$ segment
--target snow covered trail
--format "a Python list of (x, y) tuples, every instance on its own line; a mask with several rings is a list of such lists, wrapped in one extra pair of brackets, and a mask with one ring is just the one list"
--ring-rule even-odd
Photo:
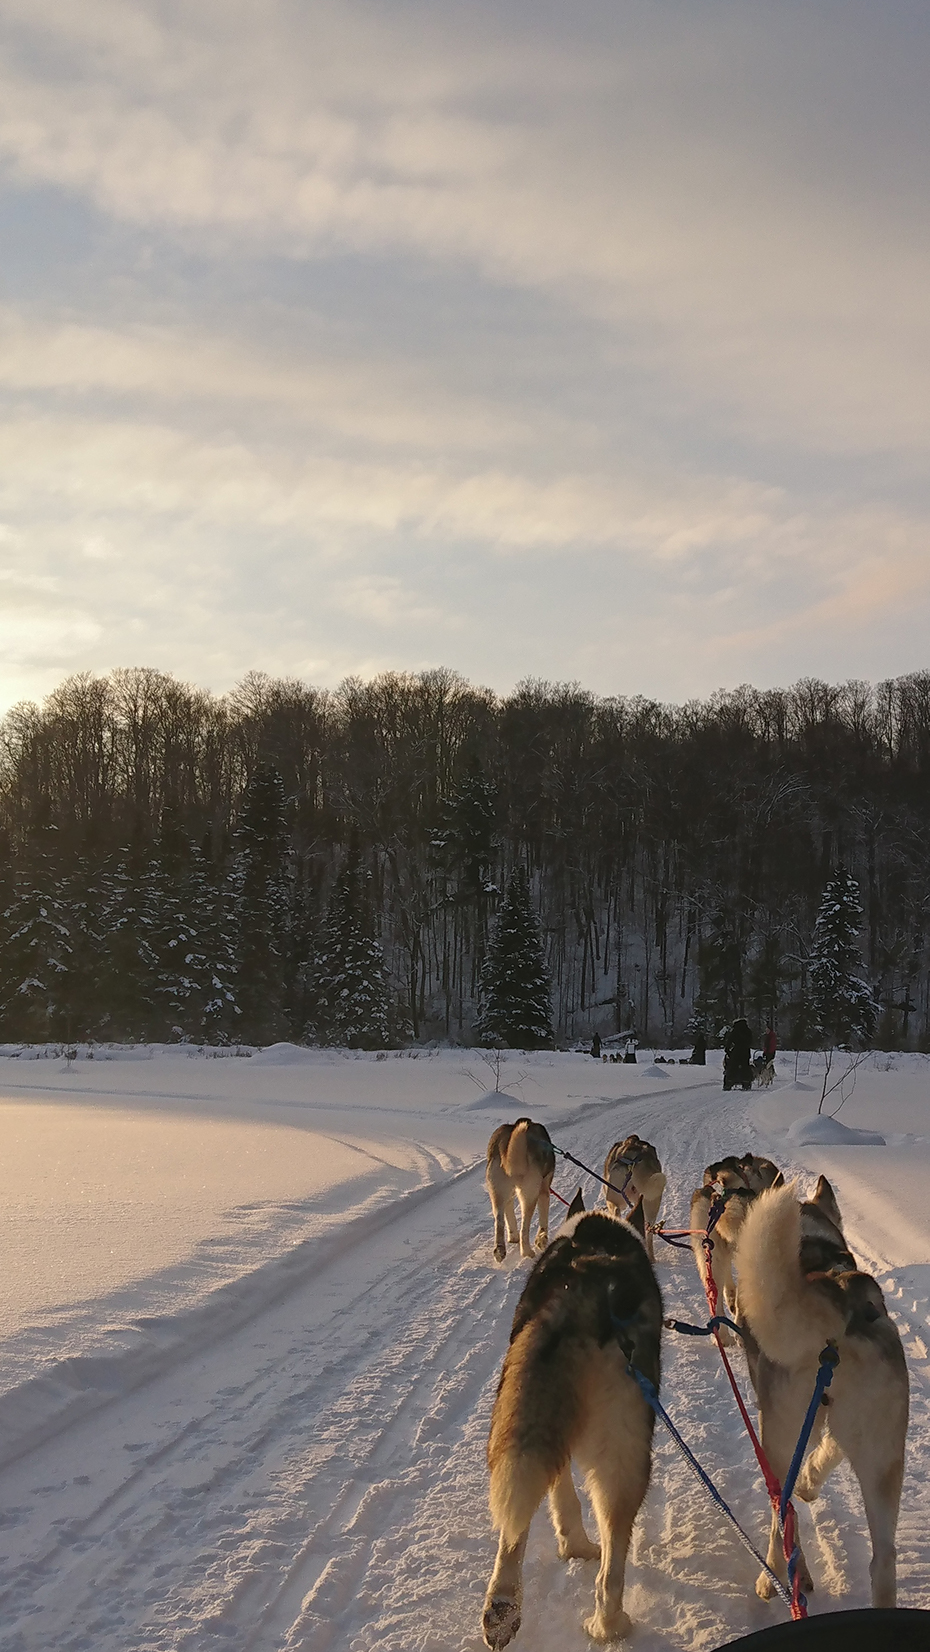
[[(483, 1454), (491, 1402), (526, 1264), (492, 1265), (487, 1197), (478, 1166), (404, 1206), (375, 1233), (360, 1234), (318, 1272), (232, 1333), (21, 1459), (3, 1474), (0, 1649), (10, 1652), (175, 1652), (225, 1647), (254, 1652), (478, 1652), (480, 1606), (493, 1555)], [(662, 1648), (712, 1648), (781, 1616), (752, 1595), (755, 1567), (658, 1430), (653, 1484), (635, 1534), (628, 1597), (639, 1652)], [(658, 1145), (670, 1178), (664, 1215), (684, 1224), (690, 1192), (707, 1160), (759, 1141), (746, 1116), (746, 1096), (723, 1096), (710, 1069), (704, 1086), (584, 1108), (579, 1121), (551, 1134), (597, 1168), (610, 1141), (636, 1128)], [(768, 1526), (765, 1500), (714, 1348), (670, 1334), (665, 1343), (663, 1394), (666, 1404), (760, 1545)], [(590, 1645), (580, 1626), (593, 1591), (594, 1565), (558, 1562), (544, 1510), (535, 1523), (528, 1552), (524, 1625), (516, 1644), (534, 1652), (581, 1652)], [(857, 1489), (842, 1469), (813, 1513), (800, 1513), (817, 1584), (813, 1610), (868, 1604), (867, 1544)], [(900, 1547), (901, 1604), (930, 1606), (930, 1501), (912, 1471), (906, 1483)], [(890, 1299), (912, 1353), (914, 1392), (911, 1465), (930, 1462), (926, 1308), (911, 1291)], [(701, 1318), (703, 1300), (691, 1256), (665, 1247), (659, 1273), (669, 1312)], [(880, 1233), (850, 1235), (883, 1276)], [(576, 1185), (566, 1166), (556, 1183), (568, 1195)]]

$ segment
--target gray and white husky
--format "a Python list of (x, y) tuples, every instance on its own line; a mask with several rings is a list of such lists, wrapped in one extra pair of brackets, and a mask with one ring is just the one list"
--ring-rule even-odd
[[(726, 1311), (732, 1319), (737, 1311), (737, 1288), (734, 1259), (738, 1238), (750, 1204), (762, 1190), (783, 1182), (782, 1174), (772, 1160), (748, 1153), (741, 1156), (728, 1156), (706, 1167), (701, 1187), (692, 1194), (690, 1212), (691, 1244), (701, 1279), (706, 1291), (709, 1275), (714, 1279), (719, 1299), (719, 1311)], [(713, 1230), (709, 1258), (703, 1237), (714, 1201), (722, 1197), (724, 1201), (722, 1213)], [(721, 1344), (728, 1346), (733, 1342), (733, 1333), (721, 1326), (718, 1333)]]
[(606, 1202), (614, 1214), (623, 1217), (641, 1198), (646, 1226), (645, 1243), (650, 1260), (654, 1261), (654, 1240), (652, 1229), (657, 1220), (666, 1181), (655, 1147), (635, 1134), (613, 1144), (606, 1157), (603, 1175), (609, 1185), (605, 1189)]
[[(522, 1116), (512, 1124), (503, 1124), (496, 1129), (488, 1142), (486, 1182), (491, 1203), (495, 1229), (494, 1258), (502, 1262), (506, 1256), (505, 1225), (511, 1243), (520, 1243), (521, 1256), (531, 1259), (530, 1226), (534, 1210), (538, 1209), (537, 1247), (542, 1250), (548, 1242), (548, 1229), (550, 1190), (555, 1168), (555, 1155), (546, 1126)], [(515, 1223), (514, 1194), (520, 1202), (521, 1220), (519, 1235)]]
[[(523, 1560), (532, 1517), (547, 1492), (561, 1558), (600, 1559), (593, 1613), (584, 1624), (594, 1641), (610, 1641), (628, 1633), (631, 1623), (623, 1608), (625, 1566), (632, 1526), (648, 1486), (654, 1416), (627, 1367), (629, 1362), (658, 1386), (662, 1319), (661, 1295), (642, 1240), (643, 1217), (640, 1203), (627, 1222), (601, 1212), (572, 1214), (532, 1270), (517, 1307), (492, 1416), (488, 1447), (491, 1513), (500, 1543), (483, 1610), (485, 1644), (496, 1651), (508, 1645), (520, 1628)], [(587, 1537), (571, 1470), (572, 1459), (584, 1473), (599, 1530), (599, 1548)]]
[[(876, 1280), (859, 1269), (843, 1235), (841, 1216), (831, 1185), (821, 1175), (813, 1200), (799, 1204), (794, 1184), (762, 1193), (749, 1208), (738, 1239), (739, 1313), (750, 1334), (746, 1349), (759, 1405), (762, 1443), (775, 1473), (783, 1484), (813, 1390), (820, 1352), (830, 1341), (840, 1355), (832, 1383), (817, 1414), (810, 1448), (797, 1483), (796, 1496), (813, 1502), (832, 1468), (846, 1456), (861, 1487), (872, 1542), (871, 1589), (873, 1607), (894, 1607), (896, 1592), (896, 1553), (894, 1544), (902, 1480), (909, 1397), (908, 1377), (901, 1343)], [(786, 1572), (777, 1522), (773, 1519), (767, 1563), (784, 1579)], [(757, 1592), (766, 1599), (773, 1589), (764, 1572), (757, 1581)], [(809, 1572), (802, 1561), (802, 1587), (810, 1588)]]

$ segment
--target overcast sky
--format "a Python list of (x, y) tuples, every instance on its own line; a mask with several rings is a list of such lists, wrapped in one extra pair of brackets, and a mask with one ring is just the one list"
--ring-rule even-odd
[(930, 8), (900, 0), (504, 0), (1, 0), (0, 94), (0, 706), (45, 693), (71, 671), (149, 664), (221, 690), (252, 668), (334, 684), (347, 674), (446, 665), (501, 691), (528, 675), (680, 701), (727, 685), (893, 675), (930, 665), (928, 193)]

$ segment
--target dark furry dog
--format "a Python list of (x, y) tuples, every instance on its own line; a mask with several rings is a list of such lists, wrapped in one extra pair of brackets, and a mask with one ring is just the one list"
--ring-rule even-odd
[[(627, 1368), (629, 1362), (658, 1386), (662, 1309), (659, 1289), (641, 1237), (644, 1227), (641, 1203), (626, 1223), (602, 1212), (571, 1215), (531, 1272), (517, 1308), (493, 1412), (488, 1447), (491, 1516), (499, 1535), (498, 1555), (487, 1592), (483, 1621), (485, 1643), (496, 1651), (509, 1643), (520, 1627), (523, 1560), (531, 1519), (547, 1491), (561, 1557), (600, 1558), (594, 1612), (584, 1625), (593, 1639), (606, 1642), (627, 1632), (630, 1625), (623, 1608), (624, 1571), (632, 1524), (648, 1489), (654, 1416)], [(571, 1473), (572, 1458), (584, 1472), (598, 1525), (600, 1549), (587, 1538)]]

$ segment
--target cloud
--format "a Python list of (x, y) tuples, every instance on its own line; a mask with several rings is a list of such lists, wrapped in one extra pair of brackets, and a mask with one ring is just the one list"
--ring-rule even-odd
[[(124, 221), (205, 234), (230, 234), (317, 258), (343, 247), (375, 255), (398, 249), (473, 266), (489, 279), (549, 290), (566, 306), (638, 335), (627, 347), (691, 400), (715, 403), (715, 416), (767, 439), (798, 435), (823, 449), (924, 447), (929, 402), (925, 243), (915, 230), (922, 189), (918, 169), (898, 166), (890, 189), (873, 151), (888, 164), (902, 137), (887, 107), (876, 131), (869, 99), (844, 96), (843, 75), (864, 68), (870, 42), (859, 10), (859, 63), (827, 6), (820, 20), (790, 6), (790, 39), (769, 8), (758, 8), (755, 34), (708, 5), (670, 8), (664, 26), (637, 4), (605, 35), (596, 8), (579, 8), (575, 38), (534, 27), (520, 8), (485, 41), (489, 13), (476, 6), (471, 28), (456, 10), (321, 4), (303, 10), (272, 0), (263, 9), (94, 4), (73, 13), (51, 4), (13, 10), (13, 41), (0, 91), (0, 149), (16, 177), (74, 190)], [(889, 29), (885, 53), (903, 74), (901, 51)], [(837, 132), (818, 124), (818, 101), (830, 106)], [(895, 76), (872, 70), (889, 100)], [(840, 134), (848, 142), (845, 169), (835, 156)]]
[(252, 666), (322, 673), (447, 662), (501, 688), (528, 672), (680, 697), (748, 676), (893, 669), (916, 660), (928, 599), (926, 451), (930, 390), (922, 163), (929, 118), (919, 68), (930, 34), (899, 0), (875, 15), (858, 1), (723, 8), (715, 0), (552, 9), (340, 0), (181, 3), (177, 0), (8, 0), (0, 72), (0, 154), (8, 195), (35, 227), (72, 206), (55, 255), (0, 274), (0, 507), (9, 525), (0, 601), (42, 686), (60, 661), (101, 666), (135, 656), (219, 684)]

